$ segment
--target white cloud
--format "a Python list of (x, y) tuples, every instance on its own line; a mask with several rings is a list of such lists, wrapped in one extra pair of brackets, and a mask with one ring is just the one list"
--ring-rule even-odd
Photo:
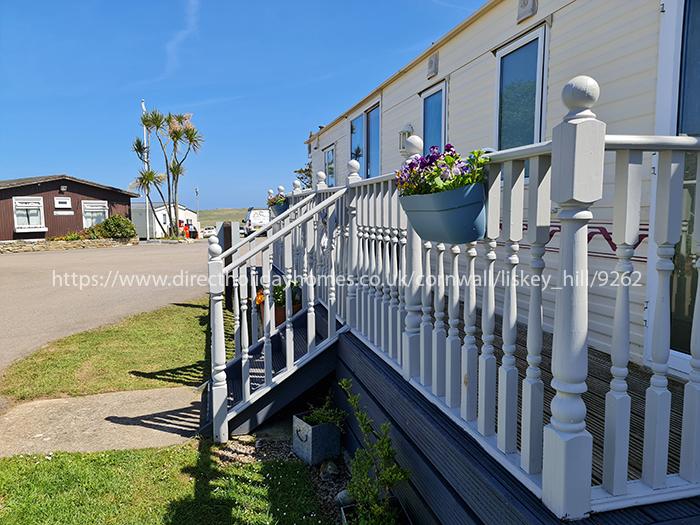
[(178, 32), (166, 45), (166, 62), (165, 71), (163, 76), (167, 78), (179, 68), (179, 58), (178, 49), (188, 36), (192, 34), (197, 30), (197, 26), (199, 6), (199, 0), (187, 0), (186, 13), (186, 27)]

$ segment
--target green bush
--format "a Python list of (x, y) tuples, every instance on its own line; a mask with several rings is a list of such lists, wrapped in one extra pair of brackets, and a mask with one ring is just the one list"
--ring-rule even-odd
[(100, 237), (111, 238), (131, 238), (136, 236), (137, 232), (135, 226), (130, 220), (123, 216), (118, 214), (114, 214), (98, 225), (100, 227), (101, 233)]

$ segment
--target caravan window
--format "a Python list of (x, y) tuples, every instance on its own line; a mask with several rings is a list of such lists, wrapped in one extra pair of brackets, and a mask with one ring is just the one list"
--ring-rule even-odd
[(26, 197), (13, 197), (13, 201), (15, 228), (15, 232), (34, 231), (46, 231), (44, 217), (43, 198), (40, 196), (30, 196)]
[(376, 177), (380, 175), (380, 107), (377, 105), (352, 120), (350, 124), (350, 158), (358, 161), (360, 165), (359, 175), (364, 178)]
[(108, 201), (82, 201), (83, 221), (83, 228), (89, 228), (104, 221), (108, 216)]
[(444, 150), (446, 133), (445, 126), (446, 119), (445, 116), (446, 100), (445, 91), (445, 83), (443, 82), (438, 85), (425, 92), (421, 95), (423, 102), (423, 126), (424, 156), (429, 152), (430, 147), (437, 146), (442, 151)]
[(327, 176), (326, 180), (326, 184), (330, 187), (335, 185), (335, 178), (334, 147), (330, 147), (324, 151), (324, 172)]
[(539, 142), (543, 140), (545, 87), (546, 55), (546, 25), (506, 46), (497, 52), (496, 129), (496, 146), (499, 150), (517, 147)]

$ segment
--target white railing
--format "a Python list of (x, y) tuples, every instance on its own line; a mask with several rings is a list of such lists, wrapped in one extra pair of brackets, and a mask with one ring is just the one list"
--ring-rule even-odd
[[(610, 136), (591, 110), (598, 97), (598, 85), (590, 78), (578, 77), (566, 85), (562, 98), (569, 111), (547, 142), (490, 154), (487, 182), (487, 227), (481, 255), (476, 242), (462, 246), (425, 243), (416, 235), (400, 205), (393, 175), (361, 181), (356, 160), (348, 162), (349, 175), (346, 188), (326, 189), (323, 174), (317, 174), (315, 190), (302, 193), (297, 184), (290, 201), (303, 204), (293, 212), (297, 218), (252, 251), (257, 253), (284, 239), (283, 259), (288, 283), (292, 270), (306, 282), (315, 276), (335, 277), (315, 286), (304, 285), (305, 304), (311, 317), (318, 297), (344, 323), (414, 387), (456, 423), (560, 518), (573, 519), (595, 512), (700, 495), (700, 308), (695, 309), (691, 347), (692, 372), (685, 387), (679, 474), (668, 475), (670, 399), (667, 380), (670, 340), (669, 283), (675, 244), (680, 240), (682, 187), (686, 152), (700, 152), (700, 141), (694, 138)], [(612, 379), (606, 401), (602, 486), (591, 487), (593, 440), (585, 425), (587, 408), (581, 396), (588, 388), (588, 267), (587, 226), (602, 198), (605, 151), (615, 154), (613, 240), (617, 246), (619, 280), (612, 331)], [(659, 260), (657, 264), (659, 291), (653, 322), (652, 375), (646, 397), (642, 479), (627, 481), (631, 403), (626, 381), (630, 349), (630, 273), (639, 235), (643, 152), (658, 152), (654, 234)], [(542, 277), (545, 264), (543, 257), (550, 241), (552, 209), (557, 209), (559, 222), (556, 302), (553, 321), (551, 419), (546, 422), (541, 364), (544, 326)], [(520, 319), (527, 319), (527, 372), (520, 385), (515, 363), (519, 292), (516, 281), (524, 236), (529, 247), (529, 299)], [(497, 295), (502, 296), (502, 358), (499, 366), (494, 350)], [(506, 285), (499, 288), (494, 279), (500, 244), (505, 246)], [(700, 199), (696, 200), (695, 237), (700, 255)], [(459, 300), (464, 303), (464, 339), (460, 338)], [(478, 294), (477, 265), (483, 267), (485, 278)], [(477, 338), (477, 309), (481, 311), (481, 346)], [(316, 202), (331, 203), (322, 205), (328, 212), (327, 226)]]

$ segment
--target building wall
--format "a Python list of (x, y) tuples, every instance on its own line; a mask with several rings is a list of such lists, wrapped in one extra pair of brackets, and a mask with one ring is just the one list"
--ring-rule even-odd
[[(67, 233), (83, 229), (82, 200), (100, 200), (107, 201), (109, 206), (109, 215), (119, 214), (131, 219), (131, 201), (128, 195), (80, 183), (73, 180), (55, 180), (29, 185), (4, 189), (0, 189), (0, 240), (27, 239), (32, 239), (65, 236)], [(14, 233), (14, 219), (13, 196), (39, 196), (43, 198), (45, 224), (49, 231), (41, 232)], [(54, 197), (70, 197), (73, 215), (55, 215)], [(65, 193), (59, 193), (62, 185), (69, 187)], [(70, 211), (63, 208), (59, 211)]]
[[(163, 225), (166, 232), (168, 228), (168, 220), (163, 221), (163, 214), (166, 213), (166, 208), (161, 203), (160, 207), (154, 202), (156, 213), (155, 218), (149, 207), (149, 222), (150, 238), (158, 239), (164, 237), (163, 230), (157, 225), (156, 221)], [(142, 201), (138, 206), (134, 207), (132, 210), (133, 221), (137, 229), (138, 234), (140, 238), (146, 239), (146, 219)], [(201, 234), (200, 223), (195, 212), (181, 206), (179, 215), (179, 219), (185, 222), (189, 219)]]
[[(381, 99), (382, 172), (387, 174), (398, 168), (403, 160), (398, 150), (398, 132), (409, 122), (419, 135), (422, 128), (422, 92), (443, 81), (447, 84), (447, 142), (452, 143), (460, 153), (495, 146), (496, 51), (528, 31), (546, 22), (548, 39), (544, 113), (545, 139), (551, 138), (553, 128), (561, 121), (567, 110), (561, 102), (561, 90), (572, 77), (584, 74), (592, 77), (600, 84), (601, 96), (594, 109), (598, 118), (607, 124), (607, 132), (613, 134), (653, 134), (655, 119), (657, 68), (660, 15), (659, 2), (648, 0), (611, 2), (603, 0), (541, 0), (536, 16), (516, 23), (517, 0), (494, 2), (454, 37), (431, 50), (429, 55), (439, 52), (439, 71), (436, 77), (426, 79), (428, 55), (344, 115), (352, 116), (369, 107), (375, 95)], [(614, 270), (616, 259), (611, 240), (614, 190), (614, 153), (606, 155), (604, 198), (593, 207), (589, 263), (590, 275), (610, 275)], [(589, 291), (591, 305), (589, 343), (596, 348), (609, 352), (616, 287), (595, 285)], [(632, 360), (641, 364), (643, 349), (647, 240), (642, 240), (633, 260), (641, 286), (631, 288)], [(313, 172), (323, 169), (322, 149), (332, 142), (345, 146), (336, 150), (336, 185), (344, 185), (347, 177), (348, 118), (342, 118), (317, 134), (319, 148), (312, 151)], [(646, 170), (642, 185), (642, 236), (648, 231), (651, 190), (651, 155), (645, 155)], [(547, 247), (545, 275), (552, 276), (552, 287), (556, 282), (558, 234)], [(555, 294), (546, 290), (543, 296), (546, 329), (552, 331)], [(527, 322), (529, 289), (519, 287), (520, 321)], [(520, 268), (529, 273), (529, 248), (525, 237), (520, 250)], [(505, 248), (500, 241), (496, 271), (505, 270)], [(497, 309), (502, 307), (503, 293), (500, 287), (497, 297)], [(480, 247), (477, 269), (483, 270)], [(558, 227), (553, 213), (553, 227)]]

